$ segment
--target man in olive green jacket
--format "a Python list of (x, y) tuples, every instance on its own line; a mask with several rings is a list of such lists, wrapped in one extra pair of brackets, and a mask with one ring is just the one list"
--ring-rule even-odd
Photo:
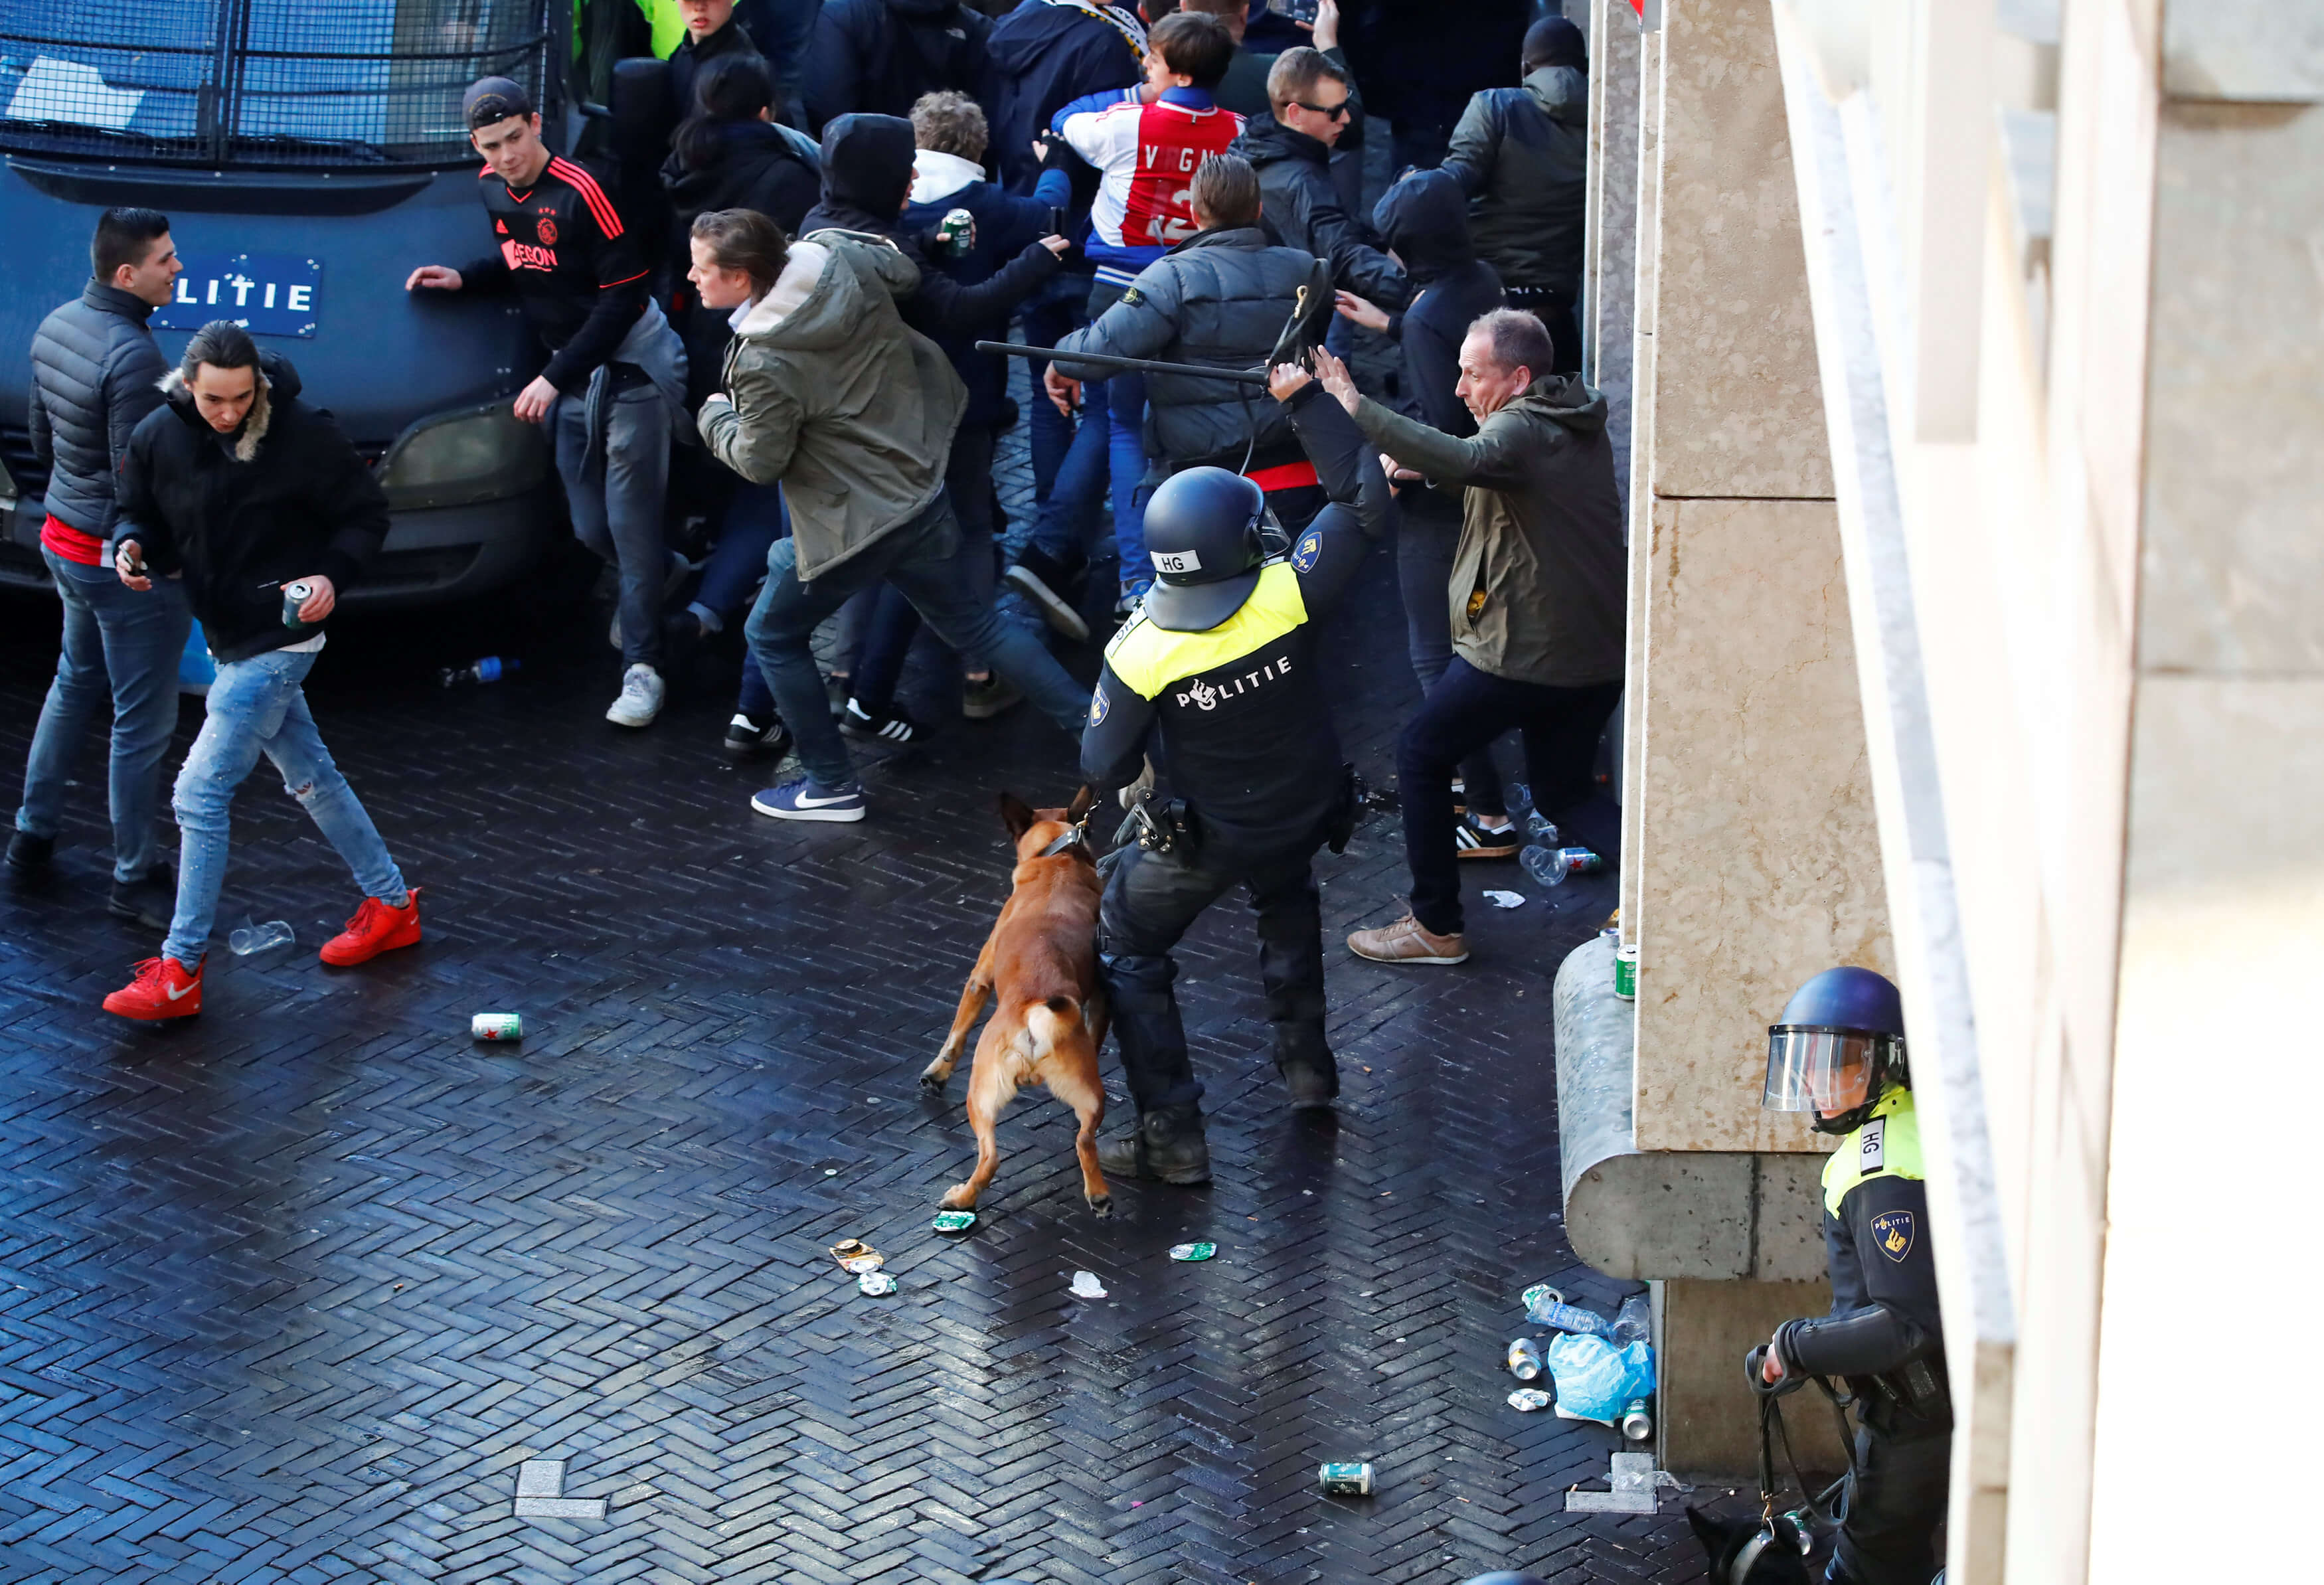
[(1410, 914), (1382, 928), (1355, 932), (1348, 940), (1358, 955), (1389, 963), (1455, 963), (1466, 959), (1450, 781), (1461, 761), (1513, 727), (1522, 732), (1534, 807), (1557, 825), (1566, 843), (1593, 849), (1611, 870), (1618, 858), (1618, 809), (1594, 785), (1596, 744), (1620, 692), (1625, 665), (1625, 551), (1603, 396), (1574, 376), (1545, 374), (1553, 346), (1544, 324), (1530, 313), (1502, 309), (1479, 318), (1462, 344), (1457, 392), (1480, 425), (1474, 438), (1456, 438), (1363, 399), (1335, 361), (1323, 371), (1324, 382), (1391, 463), (1390, 477), (1403, 487), (1463, 487), (1463, 525), (1447, 591), (1454, 658), (1398, 738), (1398, 775), (1412, 884)]
[(939, 347), (902, 323), (894, 300), (918, 289), (918, 268), (883, 237), (825, 229), (791, 244), (771, 287), (738, 314), (720, 391), (706, 401), (697, 421), (705, 442), (720, 461), (753, 484), (782, 483), (793, 531), (770, 550), (767, 576), (744, 631), (797, 749), (807, 777), (754, 796), (757, 812), (792, 820), (859, 821), (866, 809), (848, 751), (830, 714), (809, 644), (816, 626), (857, 591), (884, 578), (904, 594), (939, 638), (960, 652), (980, 654), (1065, 731), (1079, 734), (1089, 697), (1027, 631), (1002, 622), (957, 565), (962, 536), (943, 484), (954, 432), (966, 402), (965, 388)]

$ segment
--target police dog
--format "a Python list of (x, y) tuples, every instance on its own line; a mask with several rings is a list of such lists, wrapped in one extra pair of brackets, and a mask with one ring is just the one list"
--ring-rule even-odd
[(942, 1196), (943, 1207), (973, 1209), (998, 1167), (995, 1121), (1019, 1088), (1038, 1082), (1075, 1111), (1080, 1124), (1076, 1145), (1086, 1204), (1100, 1216), (1111, 1215), (1111, 1193), (1100, 1172), (1095, 1142), (1106, 1100), (1097, 1062), (1107, 1025), (1106, 1003), (1096, 976), (1095, 937), (1102, 884), (1081, 828), (1094, 800), (1084, 785), (1067, 808), (1032, 809), (1010, 793), (1000, 795), (1000, 812), (1016, 849), (1011, 892), (965, 984), (948, 1037), (919, 1082), (933, 1092), (945, 1087), (989, 998), (999, 1001), (977, 1044), (966, 1101), (967, 1116), (978, 1144), (977, 1165), (969, 1178)]

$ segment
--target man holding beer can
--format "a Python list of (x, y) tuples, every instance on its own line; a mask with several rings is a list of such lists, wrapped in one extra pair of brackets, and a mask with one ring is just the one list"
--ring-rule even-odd
[(346, 967), (420, 939), (420, 909), (369, 816), (323, 746), (300, 687), (321, 647), (338, 592), (376, 554), (389, 524), (386, 501), (370, 471), (328, 413), (300, 402), (298, 374), (285, 359), (260, 353), (246, 330), (222, 319), (198, 330), (164, 386), (165, 401), (132, 434), (123, 472), (115, 567), (124, 585), (150, 594), (156, 576), (179, 579), (218, 663), (203, 726), (178, 777), (173, 801), (182, 842), (175, 910), (161, 954), (138, 963), (133, 982), (106, 998), (106, 1010), (141, 1021), (184, 1018), (201, 1010), (202, 963), (226, 867), (229, 811), (235, 790), (263, 753), (353, 872), (366, 897), (345, 931), (320, 949), (323, 962)]

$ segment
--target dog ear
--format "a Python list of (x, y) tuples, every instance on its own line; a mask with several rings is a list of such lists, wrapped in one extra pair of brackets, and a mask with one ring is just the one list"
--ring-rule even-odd
[(1084, 783), (1076, 792), (1066, 811), (1066, 823), (1077, 824), (1085, 816), (1094, 801), (1094, 795), (1091, 787)]
[(1689, 1505), (1683, 1511), (1698, 1540), (1711, 1555), (1714, 1566), (1724, 1561), (1721, 1554), (1730, 1537), (1726, 1524)]
[(1001, 816), (1012, 841), (1021, 837), (1037, 818), (1035, 811), (1012, 793), (1004, 791), (999, 795), (998, 806)]

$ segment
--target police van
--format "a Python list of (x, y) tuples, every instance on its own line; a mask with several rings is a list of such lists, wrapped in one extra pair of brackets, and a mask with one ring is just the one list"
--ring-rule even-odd
[(549, 455), (540, 429), (514, 419), (509, 402), (543, 361), (512, 298), (405, 292), (406, 276), (419, 263), (460, 264), (491, 247), (459, 105), (467, 83), (493, 73), (525, 82), (554, 127), (559, 117), (572, 9), (566, 0), (120, 0), (75, 6), (47, 0), (0, 0), (0, 585), (51, 587), (37, 549), (47, 469), (32, 456), (27, 421), (31, 338), (44, 315), (80, 293), (91, 272), (87, 245), (98, 214), (112, 205), (163, 210), (185, 266), (173, 300), (151, 321), (172, 363), (192, 330), (212, 318), (233, 318), (297, 366), (307, 400), (330, 410), (376, 470), (394, 513), (383, 552), (350, 602), (430, 603), (484, 592), (516, 578), (536, 559), (558, 520)]

